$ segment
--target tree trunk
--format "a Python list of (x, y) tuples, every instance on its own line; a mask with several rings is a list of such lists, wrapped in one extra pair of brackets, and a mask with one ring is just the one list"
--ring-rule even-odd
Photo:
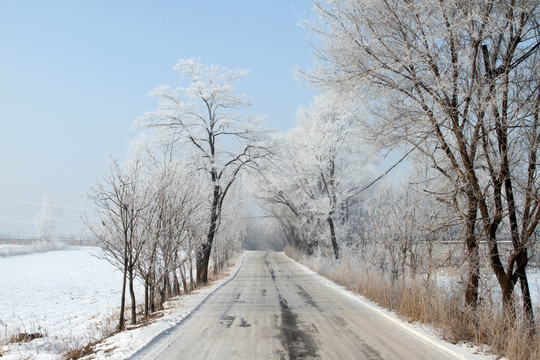
[(164, 274), (163, 279), (163, 290), (161, 294), (160, 305), (163, 305), (165, 301), (171, 293), (171, 289), (170, 282), (168, 267), (167, 267)]
[[(217, 228), (220, 198), (221, 189), (219, 185), (214, 185), (213, 199), (210, 220), (209, 230), (207, 236), (207, 240), (197, 254), (197, 281), (198, 285), (202, 285), (208, 283), (208, 269), (212, 246)], [(217, 178), (218, 175), (212, 174), (212, 179)], [(213, 183), (217, 184), (217, 180)]]
[(184, 263), (180, 265), (179, 269), (182, 282), (183, 290), (184, 288), (184, 293), (189, 293), (190, 291), (190, 289), (188, 287), (186, 278), (185, 273)]
[(219, 268), (219, 261), (218, 252), (220, 251), (218, 248), (214, 247), (213, 256), (213, 273), (215, 277), (217, 276)]
[(176, 273), (176, 269), (172, 271), (173, 275), (173, 296), (179, 296), (181, 292), (180, 289), (180, 285), (178, 277)]
[(502, 294), (503, 310), (504, 314), (510, 323), (514, 323), (516, 319), (516, 311), (513, 296), (515, 283), (514, 282), (511, 275), (511, 271), (509, 271), (506, 276), (503, 277), (503, 281), (499, 280), (499, 284), (501, 288)]
[(126, 291), (127, 275), (127, 258), (124, 259), (123, 280), (121, 296), (121, 300), (120, 313), (119, 319), (118, 330), (121, 331), (124, 329), (125, 323), (125, 318), (124, 314), (125, 310), (125, 295)]
[(339, 250), (337, 242), (334, 224), (333, 220), (331, 216), (330, 215), (327, 219), (328, 224), (329, 224), (331, 239), (332, 246), (334, 251), (334, 253), (336, 260), (339, 259)]
[(169, 295), (171, 293), (170, 288), (171, 290), (170, 283), (169, 274), (170, 268), (168, 260), (166, 260), (165, 264), (164, 262), (163, 274), (162, 281), (163, 279), (162, 286), (163, 289), (162, 294), (162, 298), (161, 303), (163, 303), (165, 299), (165, 297)]
[(162, 282), (161, 285), (158, 289), (159, 289), (159, 293), (158, 308), (159, 310), (163, 309), (163, 305), (165, 301), (166, 295), (165, 287)]
[(152, 269), (150, 285), (150, 296), (150, 310), (152, 313), (156, 311), (155, 300), (155, 286), (156, 282), (155, 277), (155, 271), (156, 270)]
[(477, 305), (478, 298), (479, 276), (479, 254), (478, 245), (476, 240), (476, 236), (473, 234), (472, 236), (474, 239), (468, 236), (466, 241), (467, 243), (467, 259), (469, 267), (469, 272), (465, 295), (466, 304), (472, 308), (475, 309)]
[(191, 253), (188, 257), (189, 265), (189, 270), (190, 288), (190, 292), (192, 292), (195, 288), (196, 283), (195, 278), (193, 275), (193, 263), (192, 256)]
[(144, 288), (145, 286), (144, 303), (144, 314), (145, 318), (148, 318), (149, 316), (149, 276), (147, 273), (147, 277), (146, 275), (145, 280)]
[[(521, 238), (519, 228), (517, 217), (517, 212), (514, 198), (512, 181), (506, 152), (503, 160), (505, 179), (505, 188), (508, 210), (508, 215), (512, 237), (512, 241), (514, 249), (518, 254), (517, 257), (517, 264), (516, 275), (520, 282), (522, 293), (523, 310), (524, 310), (526, 318), (534, 328), (534, 316), (526, 272), (526, 268), (528, 261), (527, 254), (527, 250), (521, 247)], [(504, 143), (504, 148), (506, 151), (506, 132), (503, 139)], [(509, 274), (511, 274), (512, 269), (508, 269)], [(514, 281), (510, 285), (515, 286)]]
[[(197, 283), (199, 286), (208, 283), (208, 269), (211, 252), (211, 246), (206, 243), (202, 247), (201, 251), (197, 255), (197, 260), (196, 258), (197, 266)], [(212, 235), (209, 234), (208, 237), (209, 239), (211, 237), (213, 242), (213, 232)]]
[(129, 288), (131, 300), (131, 324), (134, 325), (138, 322), (137, 321), (136, 316), (137, 318), (136, 309), (136, 301), (134, 289), (134, 285), (133, 268), (129, 267), (128, 271), (129, 275)]
[[(522, 296), (523, 310), (530, 329), (531, 335), (535, 334), (536, 327), (534, 319), (534, 315), (531, 296), (525, 267), (517, 267), (516, 274), (520, 282)], [(527, 257), (527, 253), (525, 250), (523, 256)]]
[(469, 195), (469, 200), (468, 217), (466, 227), (467, 260), (469, 267), (468, 271), (469, 271), (465, 294), (465, 303), (473, 309), (476, 309), (478, 300), (478, 293), (480, 270), (480, 264), (478, 244), (477, 238), (475, 233), (475, 229), (477, 209), (477, 205), (476, 200), (473, 195)]

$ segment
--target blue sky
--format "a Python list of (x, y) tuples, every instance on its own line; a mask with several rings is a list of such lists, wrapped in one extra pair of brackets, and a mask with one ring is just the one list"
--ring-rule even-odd
[[(156, 102), (147, 95), (155, 87), (166, 84), (173, 86), (179, 85), (178, 75), (172, 70), (178, 59), (199, 57), (202, 63), (251, 70), (250, 74), (238, 84), (239, 90), (253, 101), (251, 113), (265, 115), (270, 125), (284, 132), (292, 127), (297, 109), (311, 101), (313, 92), (295, 78), (295, 68), (310, 69), (313, 61), (311, 47), (306, 41), (307, 32), (298, 25), (302, 19), (310, 16), (311, 4), (309, 0), (207, 1), (45, 1), (3, 0), (0, 4), (0, 165), (0, 234), (28, 235), (33, 233), (32, 218), (40, 210), (40, 206), (11, 200), (40, 203), (45, 195), (63, 206), (87, 207), (81, 196), (94, 181), (98, 173), (107, 168), (109, 154), (121, 156), (128, 142), (137, 135), (130, 129), (133, 120), (155, 107)], [(77, 231), (66, 226), (80, 226), (77, 210), (65, 208), (59, 216), (60, 231), (68, 233)]]

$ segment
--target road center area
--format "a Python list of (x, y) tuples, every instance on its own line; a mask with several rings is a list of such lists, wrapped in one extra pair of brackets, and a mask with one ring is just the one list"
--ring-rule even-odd
[(454, 359), (457, 355), (435, 346), (391, 321), (369, 306), (341, 293), (323, 281), (318, 275), (309, 272), (280, 252), (250, 252), (244, 259), (241, 267), (235, 277), (210, 296), (196, 312), (171, 334), (175, 339), (165, 348), (158, 346), (145, 352), (144, 358), (175, 359), (181, 358), (198, 359), (299, 359)]

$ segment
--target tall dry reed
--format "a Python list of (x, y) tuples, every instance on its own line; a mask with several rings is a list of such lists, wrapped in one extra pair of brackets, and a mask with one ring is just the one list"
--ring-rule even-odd
[(385, 308), (393, 310), (400, 316), (408, 321), (430, 325), (443, 338), (453, 343), (465, 342), (475, 345), (481, 349), (514, 360), (540, 359), (540, 328), (532, 336), (518, 315), (516, 322), (505, 316), (497, 301), (482, 301), (475, 311), (465, 306), (461, 289), (446, 288), (432, 280), (428, 281), (424, 276), (393, 278), (386, 272), (369, 264), (362, 263), (357, 257), (344, 255), (340, 260), (321, 256), (306, 256), (293, 248), (287, 247), (284, 252), (290, 257), (302, 263), (321, 275), (370, 300)]

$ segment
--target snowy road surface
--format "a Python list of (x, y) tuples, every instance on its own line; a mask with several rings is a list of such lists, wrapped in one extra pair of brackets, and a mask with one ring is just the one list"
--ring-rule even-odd
[(296, 359), (300, 358), (343, 359), (455, 359), (457, 354), (398, 325), (375, 309), (333, 288), (316, 275), (307, 271), (282, 253), (274, 252), (250, 252), (244, 259), (241, 267), (235, 277), (206, 299), (202, 306), (180, 325), (149, 344), (132, 357), (138, 359)]

